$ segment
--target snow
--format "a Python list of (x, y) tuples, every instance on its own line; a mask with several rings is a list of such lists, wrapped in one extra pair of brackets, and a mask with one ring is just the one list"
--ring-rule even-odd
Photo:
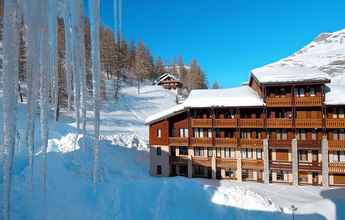
[[(144, 119), (153, 113), (174, 105), (175, 97), (172, 92), (155, 86), (144, 86), (140, 97), (136, 93), (136, 88), (128, 87), (123, 89), (121, 98), (117, 103), (110, 101), (104, 102), (101, 109), (101, 135), (99, 157), (100, 155), (97, 190), (93, 192), (92, 175), (92, 139), (90, 135), (82, 136), (76, 126), (76, 122), (66, 113), (62, 114), (59, 122), (50, 121), (49, 128), (47, 192), (45, 216), (46, 220), (75, 219), (205, 219), (250, 219), (254, 220), (279, 219), (292, 219), (290, 207), (292, 203), (298, 208), (295, 219), (318, 220), (332, 220), (345, 218), (345, 189), (334, 189), (308, 186), (302, 187), (274, 184), (267, 185), (256, 183), (241, 183), (229, 181), (217, 181), (202, 179), (189, 179), (181, 177), (161, 178), (149, 176), (149, 155), (147, 141), (147, 128), (144, 124)], [(31, 195), (27, 190), (27, 171), (26, 146), (22, 140), (25, 136), (26, 124), (26, 104), (18, 106), (17, 120), (19, 144), (13, 169), (13, 175), (14, 181), (12, 197), (12, 219), (43, 219), (42, 210), (44, 199), (40, 188), (41, 178), (39, 171), (43, 161), (43, 154), (36, 148), (34, 168), (33, 191)], [(88, 135), (93, 129), (92, 112), (88, 112)], [(0, 191), (0, 198), (4, 192)]]
[(323, 33), (318, 36), (310, 43), (292, 55), (279, 61), (254, 70), (251, 72), (257, 77), (259, 81), (266, 82), (283, 82), (281, 81), (294, 82), (308, 80), (326, 80), (327, 78), (331, 78), (332, 84), (345, 84), (345, 29), (332, 33)]
[(227, 89), (207, 90), (192, 90), (189, 96), (184, 103), (175, 106), (160, 112), (151, 116), (147, 118), (145, 123), (148, 124), (160, 120), (164, 118), (181, 112), (185, 109), (190, 108), (218, 107), (245, 107), (264, 106), (264, 103), (261, 97), (253, 89), (248, 86), (242, 86), (234, 88)]
[(345, 86), (343, 85), (339, 85), (331, 84), (326, 87), (326, 91), (325, 104), (328, 105), (345, 105)]
[(260, 83), (266, 84), (269, 83), (291, 83), (302, 82), (309, 81), (307, 82), (316, 81), (324, 81), (326, 82), (330, 80), (330, 76), (314, 67), (308, 67), (303, 65), (299, 65), (287, 63), (283, 61), (278, 61), (278, 62), (271, 64), (252, 70), (252, 73)]

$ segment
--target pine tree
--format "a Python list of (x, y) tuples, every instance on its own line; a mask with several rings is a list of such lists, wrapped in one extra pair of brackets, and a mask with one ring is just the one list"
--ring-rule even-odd
[(161, 58), (162, 57), (158, 57), (156, 60), (154, 68), (154, 74), (155, 72), (154, 78), (157, 78), (166, 72), (165, 69), (165, 67), (163, 62)]
[(148, 53), (143, 43), (141, 42), (140, 41), (136, 50), (135, 63), (135, 65), (134, 72), (137, 83), (138, 94), (140, 94), (140, 87), (143, 80), (149, 77), (150, 73), (151, 73), (152, 67), (150, 63), (150, 61), (148, 57)]
[(218, 82), (219, 81), (214, 81), (213, 86), (212, 84), (212, 89), (220, 89), (221, 87)]
[(184, 88), (186, 88), (187, 83), (188, 85), (187, 79), (188, 81), (188, 71), (185, 67), (184, 60), (183, 62), (183, 58), (181, 55), (178, 60), (179, 74), (179, 78), (182, 83)]

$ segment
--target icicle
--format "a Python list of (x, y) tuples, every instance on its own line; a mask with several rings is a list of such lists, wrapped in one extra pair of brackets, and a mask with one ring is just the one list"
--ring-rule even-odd
[(12, 175), (12, 169), (14, 153), (16, 129), (16, 109), (17, 101), (15, 96), (16, 90), (18, 71), (19, 46), (18, 19), (18, 6), (16, 0), (6, 0), (4, 6), (4, 36), (3, 40), (4, 50), (4, 61), (3, 84), (4, 87), (3, 92), (3, 137), (4, 159), (4, 169), (3, 184), (4, 188), (3, 195), (3, 220), (10, 220), (10, 210)]
[(100, 48), (99, 44), (100, 44), (99, 40), (100, 36), (100, 0), (91, 0), (90, 8), (91, 16), (91, 31), (92, 53), (92, 65), (93, 87), (93, 92), (94, 98), (93, 96), (94, 106), (94, 129), (95, 134), (94, 153), (93, 177), (94, 190), (96, 190), (97, 178), (98, 173), (99, 147), (99, 141), (100, 119), (100, 76), (101, 72), (100, 67)]

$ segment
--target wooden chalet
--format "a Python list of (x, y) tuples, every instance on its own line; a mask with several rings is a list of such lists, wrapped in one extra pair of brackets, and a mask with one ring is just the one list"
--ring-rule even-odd
[(146, 122), (149, 126), (149, 139), (151, 160), (150, 171), (153, 176), (172, 176), (201, 177), (217, 179), (228, 179), (240, 181), (253, 181), (267, 183), (284, 183), (298, 185), (304, 184), (332, 186), (345, 185), (345, 89), (331, 84), (328, 75), (314, 69), (281, 66), (277, 68), (265, 67), (253, 70), (248, 85), (230, 89), (210, 90), (193, 90), (185, 103), (173, 107), (148, 118)]
[(156, 84), (162, 86), (166, 89), (173, 90), (175, 90), (182, 87), (182, 83), (177, 77), (170, 73), (165, 73), (164, 75), (163, 73), (157, 81)]

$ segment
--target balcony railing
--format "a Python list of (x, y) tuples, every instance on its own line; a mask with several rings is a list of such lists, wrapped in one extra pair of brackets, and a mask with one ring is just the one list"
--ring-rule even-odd
[(321, 148), (321, 140), (297, 140), (297, 142), (298, 148), (311, 149), (317, 149)]
[(227, 147), (233, 146), (237, 146), (237, 139), (235, 138), (216, 138), (215, 141), (216, 146)]
[(329, 163), (329, 172), (332, 173), (344, 173), (345, 171), (345, 163), (334, 162), (330, 162), (332, 163)]
[(321, 163), (319, 162), (311, 162), (299, 161), (298, 168), (299, 166), (299, 170), (314, 171), (320, 171), (321, 169)]
[(192, 164), (195, 165), (209, 167), (211, 167), (211, 158), (205, 157), (192, 157)]
[(240, 146), (242, 147), (257, 148), (262, 148), (263, 146), (263, 139), (240, 139)]
[(242, 162), (242, 168), (245, 169), (263, 169), (263, 160), (251, 160), (243, 159)]
[(263, 128), (264, 126), (264, 119), (240, 119), (240, 123), (239, 123), (241, 128)]
[(211, 128), (212, 126), (212, 119), (192, 119), (191, 121), (192, 127), (203, 128)]
[(191, 138), (191, 145), (196, 146), (211, 146), (213, 145), (212, 140), (212, 138)]
[(237, 126), (237, 119), (215, 119), (214, 122), (214, 127), (219, 128), (236, 128)]
[(266, 105), (269, 107), (287, 107), (292, 105), (292, 97), (267, 97), (266, 101)]
[(320, 96), (307, 96), (303, 97), (295, 97), (295, 105), (298, 106), (321, 106), (322, 104), (322, 97)]
[(169, 137), (169, 145), (178, 146), (187, 146), (188, 144), (188, 138), (174, 137)]
[(177, 164), (187, 164), (189, 159), (187, 156), (171, 156), (170, 159), (170, 163)]
[(323, 126), (322, 119), (296, 119), (296, 128), (322, 128)]
[(329, 140), (328, 142), (329, 146), (328, 144), (330, 150), (345, 150), (345, 140)]
[(290, 148), (292, 143), (292, 140), (290, 139), (285, 140), (269, 139), (269, 146), (272, 148), (279, 148), (281, 147), (286, 148)]
[(326, 127), (329, 128), (344, 128), (345, 126), (345, 119), (326, 119)]
[(237, 165), (237, 163), (236, 159), (229, 159), (221, 158), (217, 158), (216, 161), (217, 167), (224, 168), (232, 168), (236, 169)]
[(270, 161), (270, 168), (274, 170), (291, 170), (292, 168), (292, 162), (290, 161), (286, 161), (276, 160), (274, 161)]
[(292, 128), (292, 119), (278, 118), (270, 118), (268, 119), (267, 120), (267, 127), (270, 128)]

